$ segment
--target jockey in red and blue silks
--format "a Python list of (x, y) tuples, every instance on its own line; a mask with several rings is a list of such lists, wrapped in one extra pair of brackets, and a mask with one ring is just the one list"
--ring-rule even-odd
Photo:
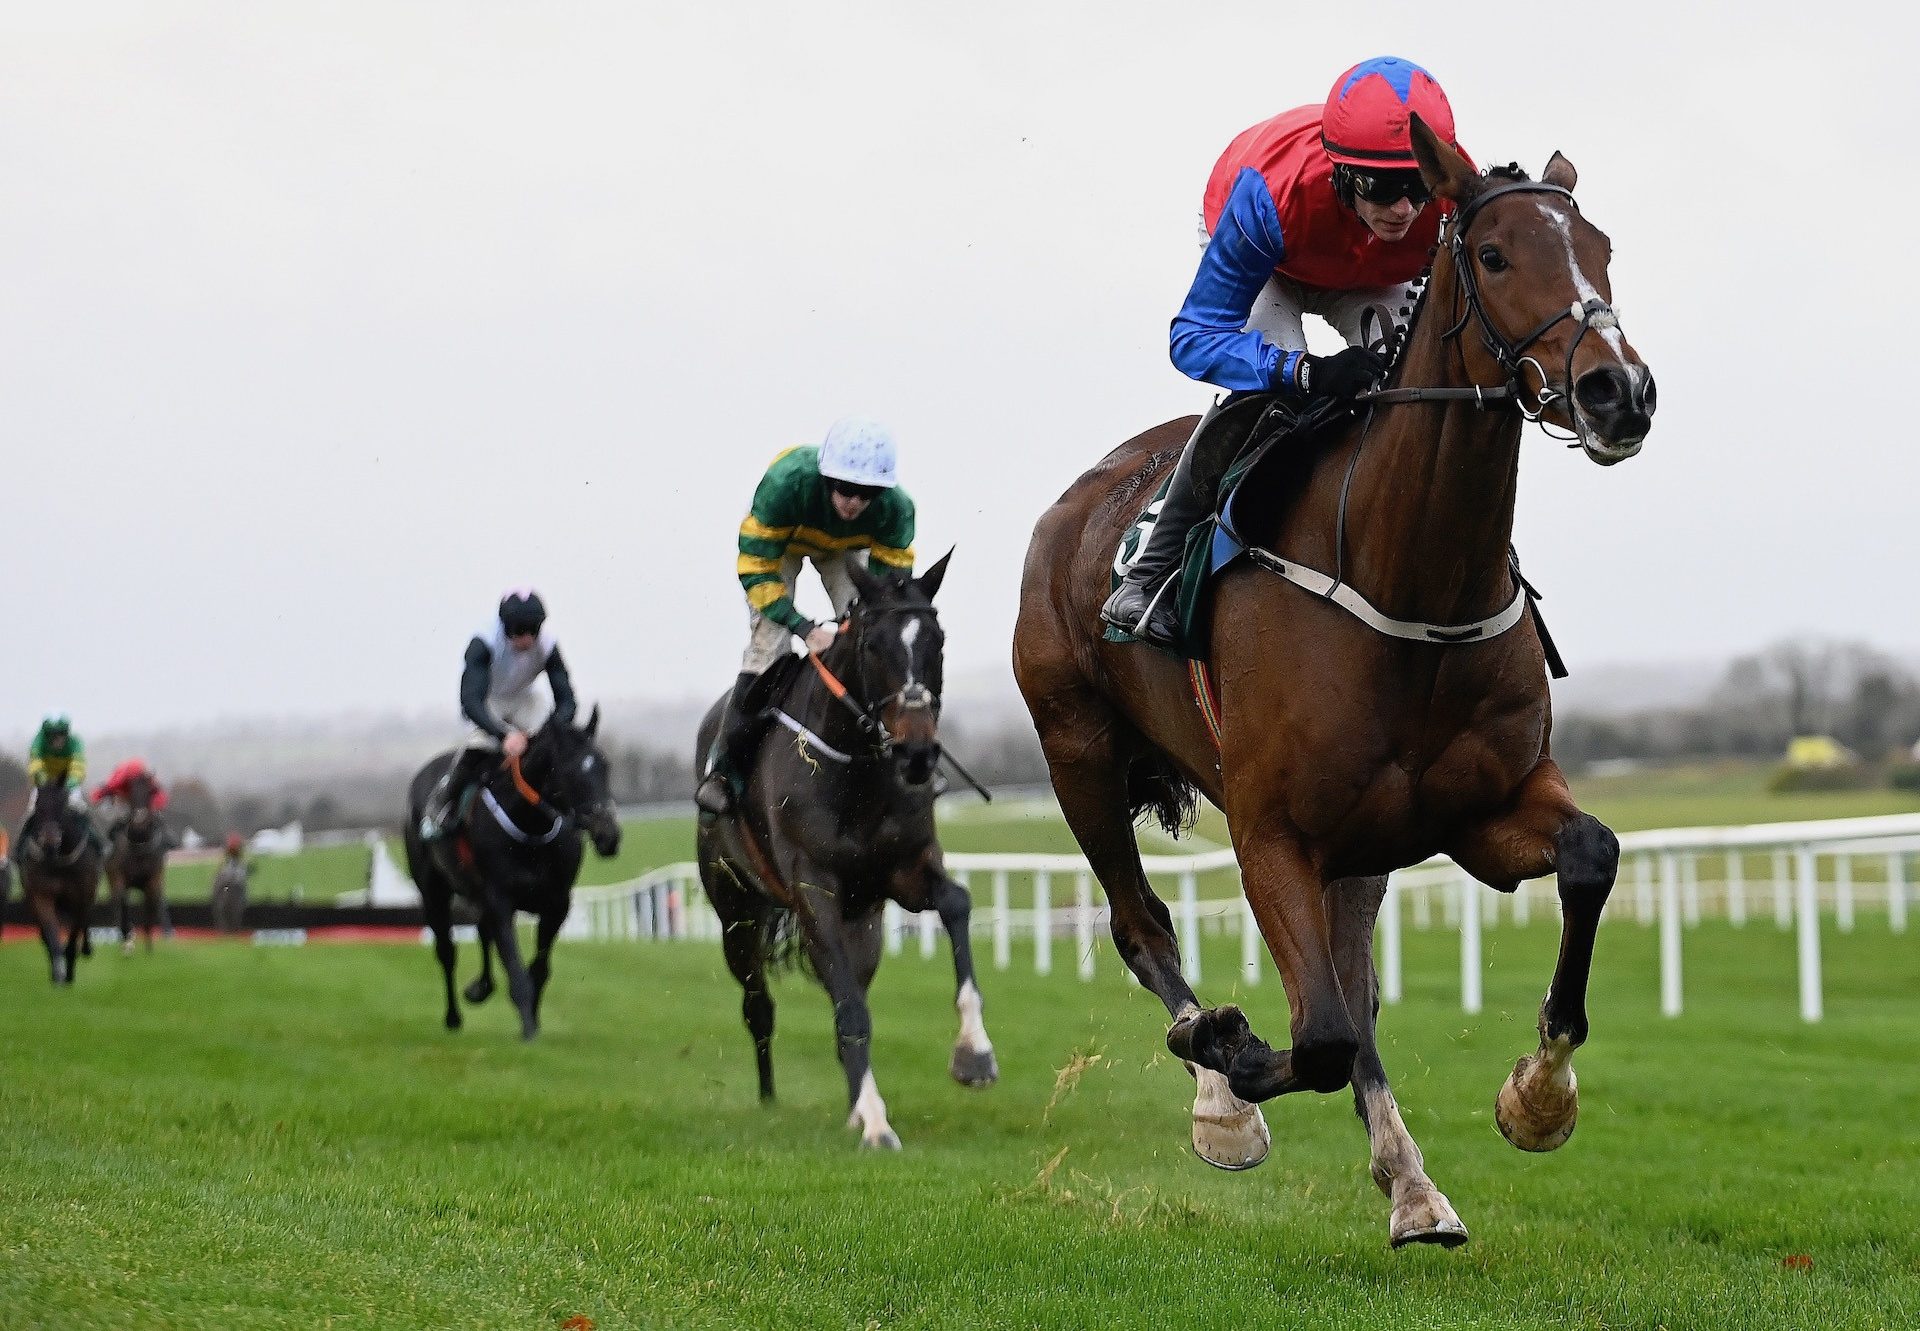
[[(1434, 203), (1417, 169), (1409, 133), (1410, 112), (1451, 145), (1455, 124), (1445, 93), (1425, 69), (1405, 59), (1380, 57), (1357, 64), (1337, 78), (1325, 102), (1282, 113), (1237, 135), (1216, 163), (1205, 190), (1202, 220), (1205, 252), (1185, 302), (1171, 323), (1170, 358), (1185, 374), (1224, 389), (1351, 398), (1369, 387), (1385, 369), (1384, 344), (1405, 324), (1406, 284), (1426, 270), (1447, 206)], [(1196, 442), (1204, 440), (1205, 418), (1187, 445), (1146, 546), (1101, 612), (1103, 619), (1138, 636), (1170, 646), (1175, 635), (1171, 573), (1182, 555), (1187, 531), (1207, 513), (1221, 466), (1196, 465)], [(1310, 312), (1332, 324), (1349, 346), (1327, 356), (1308, 352), (1302, 317)]]

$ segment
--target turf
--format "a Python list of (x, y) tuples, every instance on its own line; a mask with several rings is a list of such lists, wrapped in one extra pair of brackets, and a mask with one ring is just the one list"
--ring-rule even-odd
[[(1158, 1004), (1122, 980), (1104, 941), (1095, 982), (990, 971), (982, 979), (1004, 1080), (972, 1093), (944, 1076), (954, 1025), (945, 959), (887, 958), (875, 988), (875, 1064), (904, 1153), (860, 1154), (848, 1133), (825, 999), (798, 977), (780, 988), (779, 1104), (758, 1106), (736, 992), (713, 944), (563, 944), (540, 1041), (522, 1045), (502, 999), (472, 1011), (464, 1033), (442, 1031), (431, 956), (414, 946), (272, 949), (210, 943), (87, 960), (73, 990), (52, 991), (37, 947), (0, 947), (0, 1169), (0, 1326), (13, 1327), (560, 1327), (920, 1327), (1911, 1327), (1920, 1315), (1920, 1137), (1915, 1128), (1920, 940), (1870, 928), (1827, 939), (1828, 1021), (1811, 1028), (1795, 1019), (1791, 938), (1769, 928), (1708, 926), (1687, 934), (1687, 1014), (1658, 1017), (1654, 933), (1619, 921), (1603, 928), (1578, 1134), (1551, 1157), (1516, 1153), (1491, 1128), (1491, 1097), (1529, 1033), (1556, 939), (1550, 927), (1500, 928), (1487, 935), (1487, 1012), (1469, 1020), (1458, 1011), (1455, 942), (1443, 933), (1408, 934), (1408, 1000), (1384, 1014), (1385, 1054), (1410, 1126), (1474, 1236), (1463, 1251), (1387, 1250), (1385, 1203), (1366, 1180), (1364, 1140), (1346, 1097), (1291, 1097), (1268, 1107), (1277, 1151), (1259, 1171), (1226, 1176), (1197, 1163), (1186, 1147), (1188, 1080), (1162, 1050)], [(1283, 1037), (1285, 1002), (1271, 976), (1245, 997), (1259, 1030)], [(1209, 999), (1228, 997), (1232, 945), (1208, 953)]]

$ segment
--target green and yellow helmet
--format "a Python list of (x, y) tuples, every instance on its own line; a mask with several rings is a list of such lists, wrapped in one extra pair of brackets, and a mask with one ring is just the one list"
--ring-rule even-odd
[(51, 714), (42, 720), (39, 733), (42, 740), (57, 745), (64, 745), (71, 736), (71, 724), (67, 714)]

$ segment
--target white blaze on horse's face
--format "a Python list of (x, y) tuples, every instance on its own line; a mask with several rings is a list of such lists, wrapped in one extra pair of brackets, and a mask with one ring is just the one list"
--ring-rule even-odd
[[(1626, 342), (1610, 302), (1584, 269), (1574, 235), (1575, 213), (1566, 200), (1535, 200), (1540, 215), (1562, 250), (1574, 294), (1571, 312), (1576, 330), (1586, 330), (1568, 364), (1566, 413), (1582, 448), (1595, 461), (1608, 466), (1636, 455), (1642, 448), (1652, 407), (1651, 373)], [(1598, 403), (1589, 405), (1594, 393), (1580, 389), (1583, 382), (1605, 386), (1607, 415), (1636, 422), (1625, 434), (1614, 427), (1618, 422), (1596, 420)], [(1584, 314), (1593, 301), (1602, 307), (1598, 313)]]

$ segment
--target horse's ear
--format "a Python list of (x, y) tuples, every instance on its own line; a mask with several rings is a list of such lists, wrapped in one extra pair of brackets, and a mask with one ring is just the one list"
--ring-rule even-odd
[(1409, 123), (1411, 144), (1423, 180), (1435, 195), (1460, 203), (1466, 202), (1478, 188), (1479, 178), (1465, 158), (1431, 130), (1417, 113), (1409, 112)]
[(1557, 150), (1548, 163), (1542, 175), (1543, 182), (1564, 189), (1570, 193), (1574, 190), (1577, 180), (1577, 172), (1573, 164)]
[(953, 551), (952, 548), (924, 573), (915, 579), (915, 584), (930, 603), (935, 598), (943, 582)]
[(585, 726), (581, 728), (581, 733), (590, 739), (596, 736), (598, 726), (600, 719), (600, 705), (596, 702)]
[(869, 602), (877, 599), (882, 580), (875, 576), (860, 560), (848, 559), (845, 564), (850, 579), (860, 599)]

